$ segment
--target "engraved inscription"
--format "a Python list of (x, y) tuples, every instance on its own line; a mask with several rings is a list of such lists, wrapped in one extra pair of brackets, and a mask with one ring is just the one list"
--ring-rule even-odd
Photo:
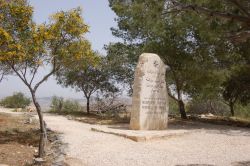
[(151, 130), (156, 129), (164, 129), (167, 127), (168, 115), (168, 102), (166, 86), (165, 77), (166, 68), (165, 65), (159, 57), (158, 55), (154, 54), (145, 53), (140, 56), (138, 64), (136, 68), (135, 74), (135, 78), (133, 88), (132, 108), (130, 126), (131, 129), (147, 129)]

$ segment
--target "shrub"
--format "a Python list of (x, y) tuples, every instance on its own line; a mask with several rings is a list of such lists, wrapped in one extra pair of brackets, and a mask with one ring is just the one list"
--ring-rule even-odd
[(55, 112), (59, 112), (57, 113), (64, 112), (74, 112), (81, 111), (83, 109), (81, 105), (76, 101), (70, 100), (65, 100), (61, 97), (56, 97), (55, 95), (52, 99), (50, 107), (51, 108), (50, 111)]
[(71, 100), (67, 100), (63, 102), (63, 109), (61, 109), (65, 112), (72, 112), (81, 111), (82, 109), (81, 105), (76, 101)]
[(235, 116), (241, 118), (250, 120), (250, 104), (246, 105), (241, 105), (240, 103), (236, 103), (235, 108)]
[(179, 108), (178, 104), (175, 100), (170, 97), (168, 98), (169, 100), (169, 115), (179, 115)]
[(23, 93), (19, 92), (17, 93), (15, 93), (11, 96), (9, 96), (5, 98), (2, 101), (1, 99), (0, 105), (5, 107), (8, 108), (24, 108), (29, 105), (30, 105), (31, 101), (29, 98), (25, 97)]
[(51, 109), (51, 111), (61, 112), (62, 111), (64, 99), (61, 97), (53, 96), (50, 107)]
[(208, 100), (198, 100), (189, 102), (187, 106), (190, 114), (198, 114), (196, 115), (202, 114), (206, 114), (211, 113), (215, 115), (222, 116), (230, 116), (230, 114), (229, 107), (224, 103), (218, 99), (216, 100), (217, 99), (211, 100), (212, 99)]
[(102, 115), (103, 116), (114, 117), (118, 118), (123, 117), (128, 117), (129, 115), (127, 108), (127, 106), (124, 101), (118, 100), (117, 101), (119, 93), (118, 95), (118, 93), (107, 92), (100, 95), (98, 94), (96, 98), (95, 99), (95, 103), (94, 103), (92, 108), (93, 110), (94, 111)]

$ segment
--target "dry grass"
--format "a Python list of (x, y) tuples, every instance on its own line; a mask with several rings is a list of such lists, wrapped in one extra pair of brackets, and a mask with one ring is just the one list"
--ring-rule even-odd
[(238, 127), (243, 127), (250, 128), (250, 121), (248, 120), (242, 119), (231, 117), (216, 116), (208, 117), (203, 117), (203, 118), (195, 116), (191, 116), (187, 119), (190, 121), (197, 121), (201, 122), (214, 124), (223, 125)]
[(29, 120), (30, 117), (26, 116), (12, 116), (8, 114), (1, 113), (0, 116), (0, 163), (10, 165), (16, 166), (27, 165), (31, 164), (33, 161), (33, 157), (37, 149), (36, 145), (38, 144), (39, 136), (38, 132), (38, 127), (37, 122), (34, 122), (29, 124), (25, 123)]
[[(27, 166), (32, 165), (33, 159), (37, 154), (38, 150), (39, 138), (39, 125), (37, 121), (33, 119), (31, 123), (26, 123), (29, 122), (31, 117), (29, 114), (13, 115), (5, 113), (0, 113), (0, 164), (6, 164), (10, 166)], [(43, 164), (43, 166), (50, 166), (53, 160), (53, 156), (46, 156), (46, 163)], [(57, 134), (49, 131), (48, 136), (49, 138), (53, 137)], [(51, 147), (50, 141), (47, 145), (49, 150)]]

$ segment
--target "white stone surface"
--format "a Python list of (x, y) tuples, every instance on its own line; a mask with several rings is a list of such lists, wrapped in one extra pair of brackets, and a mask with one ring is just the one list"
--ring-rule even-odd
[(175, 166), (179, 165), (183, 166), (192, 165), (199, 165), (228, 166), (244, 166), (238, 163), (246, 163), (245, 165), (250, 164), (250, 131), (247, 129), (233, 127), (200, 123), (181, 125), (169, 125), (169, 130), (185, 130), (189, 133), (181, 136), (143, 142), (137, 142), (121, 137), (104, 133), (91, 131), (91, 128), (100, 126), (68, 120), (64, 117), (60, 116), (49, 116), (45, 115), (44, 117), (48, 127), (55, 131), (63, 133), (63, 141), (68, 144), (67, 158), (71, 159), (70, 165), (75, 166), (156, 166)]
[(166, 69), (166, 65), (162, 61), (158, 55), (150, 53), (144, 53), (140, 55), (138, 64), (136, 68), (133, 88), (132, 105), (130, 125), (130, 129), (137, 130), (162, 130), (167, 128), (168, 114), (168, 99), (165, 78)]
[(125, 124), (118, 126), (119, 125), (107, 126), (100, 126), (92, 127), (91, 130), (94, 131), (99, 132), (116, 135), (122, 137), (133, 140), (133, 141), (140, 142), (152, 141), (153, 140), (165, 139), (182, 136), (185, 134), (188, 134), (189, 132), (185, 130), (149, 130), (129, 130), (127, 124)]

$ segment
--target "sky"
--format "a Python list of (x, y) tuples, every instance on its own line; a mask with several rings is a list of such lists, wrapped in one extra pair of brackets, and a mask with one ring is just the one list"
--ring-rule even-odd
[[(107, 0), (29, 0), (30, 4), (34, 7), (34, 19), (36, 23), (41, 23), (48, 22), (49, 16), (58, 11), (64, 10), (65, 11), (80, 6), (83, 10), (83, 17), (86, 24), (90, 26), (90, 32), (85, 36), (92, 44), (92, 48), (100, 53), (105, 54), (104, 45), (112, 42), (118, 41), (118, 39), (112, 36), (110, 29), (112, 27), (116, 27), (116, 22), (113, 20), (116, 16), (114, 12), (110, 8)], [(84, 94), (75, 91), (74, 89), (68, 88), (63, 88), (59, 85), (56, 84), (56, 80), (52, 77), (46, 82), (42, 84), (39, 88), (37, 92), (37, 97), (50, 97), (54, 95), (63, 97), (68, 98), (82, 98)], [(11, 95), (15, 92), (22, 92), (29, 96), (29, 92), (27, 88), (17, 77), (13, 76), (9, 76), (4, 80), (0, 84), (0, 97), (3, 97)]]

